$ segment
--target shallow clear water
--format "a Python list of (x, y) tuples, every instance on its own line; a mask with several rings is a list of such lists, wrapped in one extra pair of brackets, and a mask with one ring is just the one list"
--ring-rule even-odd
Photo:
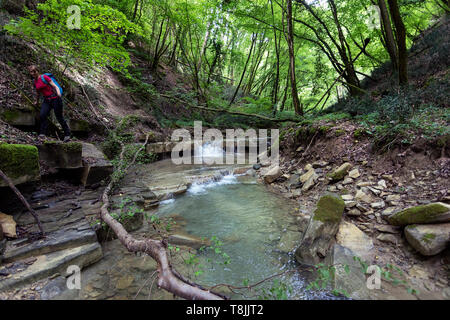
[[(248, 279), (250, 284), (286, 270), (297, 268), (293, 256), (279, 251), (277, 247), (281, 235), (294, 220), (290, 214), (294, 210), (293, 203), (275, 194), (268, 192), (264, 186), (248, 180), (242, 184), (235, 176), (229, 175), (219, 181), (206, 184), (193, 184), (186, 194), (161, 204), (158, 210), (159, 215), (179, 214), (186, 220), (185, 231), (193, 235), (210, 239), (215, 236), (223, 242), (223, 249), (231, 258), (231, 263), (227, 265), (207, 263), (204, 267), (205, 272), (195, 280), (206, 285), (222, 283), (238, 286), (242, 286), (244, 279)], [(307, 294), (304, 289), (306, 284), (303, 276), (294, 272), (282, 277), (283, 282), (292, 286), (294, 291), (290, 298), (296, 299), (327, 298)], [(209, 252), (202, 255), (218, 262), (224, 261), (217, 255)], [(272, 281), (268, 281), (264, 286), (273, 285)]]

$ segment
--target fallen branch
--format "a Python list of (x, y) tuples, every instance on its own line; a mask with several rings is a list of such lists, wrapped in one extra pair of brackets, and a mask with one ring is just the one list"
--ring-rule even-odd
[[(140, 240), (136, 239), (126, 231), (122, 224), (113, 218), (110, 214), (108, 210), (110, 203), (109, 196), (114, 186), (119, 181), (111, 180), (104, 191), (102, 196), (103, 204), (101, 208), (101, 218), (115, 233), (122, 244), (131, 252), (142, 252), (147, 254), (154, 259), (157, 263), (158, 278), (157, 285), (179, 297), (192, 300), (220, 300), (226, 297), (208, 290), (204, 289), (185, 280), (173, 269), (169, 261), (167, 249), (168, 245), (166, 239), (160, 240), (148, 239)], [(124, 168), (123, 172), (127, 172), (130, 166), (134, 164), (138, 155), (147, 143), (150, 136), (147, 134), (145, 143), (139, 149), (135, 154), (131, 162)], [(123, 156), (125, 149), (122, 143), (122, 149), (120, 154), (119, 169), (124, 163)]]
[(15, 186), (6, 174), (0, 169), (0, 175), (4, 181), (5, 181), (18, 197), (24, 205), (33, 216), (35, 220), (42, 235), (43, 237), (45, 234), (42, 225), (39, 218), (37, 214), (32, 208), (26, 200), (21, 193)]
[(180, 102), (188, 105), (193, 108), (214, 112), (222, 112), (234, 115), (244, 116), (251, 117), (255, 117), (263, 120), (275, 122), (297, 122), (300, 120), (298, 119), (291, 118), (283, 119), (275, 119), (260, 115), (256, 114), (252, 114), (235, 111), (231, 111), (224, 109), (211, 108), (207, 107), (194, 105), (191, 103), (178, 98), (167, 95), (162, 95), (160, 96), (170, 99), (176, 100)]

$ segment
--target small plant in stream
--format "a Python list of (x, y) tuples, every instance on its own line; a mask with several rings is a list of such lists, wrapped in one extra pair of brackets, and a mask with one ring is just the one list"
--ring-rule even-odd
[[(144, 210), (137, 207), (137, 206), (133, 201), (131, 198), (127, 197), (122, 199), (121, 200), (118, 204), (117, 204), (112, 207), (119, 210), (118, 211), (118, 212), (111, 213), (111, 216), (116, 220), (122, 223), (128, 219), (129, 219), (133, 218), (136, 214), (140, 214), (144, 212)], [(106, 228), (106, 223), (102, 222), (102, 227)]]
[[(292, 287), (284, 283), (277, 279), (275, 279), (271, 287), (267, 289), (265, 288), (261, 289), (261, 293), (258, 299), (263, 300), (287, 300), (288, 298), (288, 294), (292, 294), (293, 290)], [(248, 281), (247, 284), (248, 286)]]
[[(306, 290), (316, 289), (317, 290), (323, 290), (327, 288), (335, 276), (336, 272), (336, 267), (333, 265), (325, 265), (324, 263), (320, 263), (314, 266), (314, 270), (317, 274), (316, 279), (309, 284), (306, 288)], [(347, 297), (349, 296), (346, 291), (338, 288), (333, 288), (332, 293), (337, 296), (342, 295)], [(344, 270), (347, 274), (351, 271), (348, 265), (343, 265)]]
[[(353, 260), (359, 263), (360, 271), (365, 275), (372, 274), (367, 270), (371, 267), (375, 266), (382, 279), (394, 285), (403, 285), (409, 294), (419, 294), (418, 290), (409, 286), (401, 269), (393, 264), (386, 264), (386, 266), (371, 265), (357, 256), (353, 256)], [(309, 283), (306, 290), (325, 290), (329, 287), (336, 275), (337, 267), (342, 268), (346, 274), (350, 274), (351, 270), (348, 264), (326, 265), (323, 263), (319, 263), (313, 267), (313, 271), (316, 275), (315, 280)], [(331, 292), (335, 295), (338, 296), (342, 295), (349, 298), (349, 293), (341, 288), (333, 287)]]

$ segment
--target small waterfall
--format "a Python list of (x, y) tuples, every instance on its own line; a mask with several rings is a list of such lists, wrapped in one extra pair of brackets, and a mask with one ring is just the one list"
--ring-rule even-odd
[(222, 145), (222, 143), (214, 142), (207, 142), (200, 146), (195, 150), (195, 155), (199, 155), (205, 163), (206, 158), (207, 159), (213, 159), (222, 158), (224, 155), (224, 151)]
[(208, 189), (221, 185), (236, 184), (238, 183), (236, 176), (228, 171), (224, 171), (212, 177), (206, 179), (202, 179), (194, 181), (190, 187), (187, 192), (191, 194), (197, 194), (206, 193)]

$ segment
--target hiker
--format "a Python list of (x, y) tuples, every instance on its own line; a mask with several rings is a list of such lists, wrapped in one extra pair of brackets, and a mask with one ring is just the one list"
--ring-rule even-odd
[(37, 95), (36, 102), (36, 107), (39, 107), (39, 98), (41, 94), (44, 99), (40, 111), (40, 127), (39, 138), (45, 138), (47, 133), (48, 119), (47, 119), (52, 108), (57, 119), (64, 131), (64, 142), (70, 141), (71, 132), (63, 116), (63, 110), (62, 91), (57, 84), (56, 85), (49, 76), (45, 74), (40, 75), (35, 65), (28, 66), (29, 74), (33, 77)]

